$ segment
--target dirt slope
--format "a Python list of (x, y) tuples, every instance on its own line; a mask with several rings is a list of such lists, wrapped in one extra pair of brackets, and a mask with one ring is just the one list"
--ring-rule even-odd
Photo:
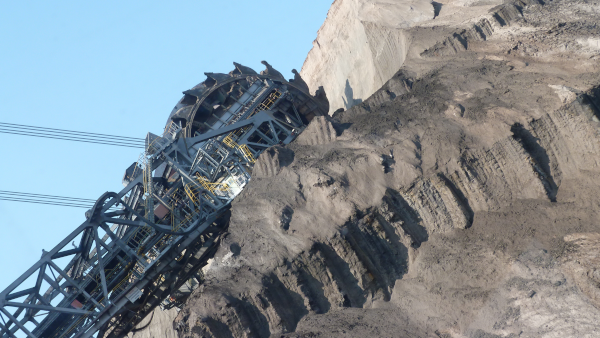
[[(600, 154), (600, 1), (544, 1), (496, 3), (470, 2), (432, 3), (436, 18), (398, 27), (406, 37), (406, 51), (398, 71), (365, 101), (330, 118), (315, 119), (299, 139), (285, 148), (277, 147), (261, 155), (248, 187), (233, 204), (229, 233), (205, 274), (206, 281), (192, 296), (173, 324), (180, 337), (368, 337), (596, 337), (600, 335), (600, 303), (598, 263), (600, 236), (599, 168)], [(342, 7), (347, 0), (339, 0), (333, 6)], [(379, 1), (384, 4), (399, 5), (396, 1)], [(349, 60), (337, 56), (341, 64)]]

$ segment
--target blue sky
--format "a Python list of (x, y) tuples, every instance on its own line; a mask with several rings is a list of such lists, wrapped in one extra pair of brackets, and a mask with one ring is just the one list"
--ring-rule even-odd
[[(273, 1), (269, 0), (239, 1), (213, 1), (2, 1), (0, 5), (0, 122), (21, 124), (143, 138), (149, 132), (160, 133), (169, 113), (185, 91), (205, 79), (204, 72), (230, 72), (235, 61), (259, 71), (263, 69), (260, 60), (266, 60), (287, 77), (292, 78), (291, 68), (300, 69), (331, 4), (331, 0)], [(107, 191), (119, 191), (124, 170), (137, 159), (140, 151), (136, 149), (0, 134), (0, 190), (4, 190), (95, 199)], [(0, 201), (0, 291), (6, 287), (40, 257), (43, 249), (49, 250), (84, 221), (84, 209)]]

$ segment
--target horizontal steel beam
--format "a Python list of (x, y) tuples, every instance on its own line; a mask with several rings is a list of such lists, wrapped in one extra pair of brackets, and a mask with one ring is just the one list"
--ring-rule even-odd
[(85, 315), (94, 314), (94, 312), (86, 311), (82, 310), (59, 307), (45, 305), (33, 304), (29, 304), (12, 302), (8, 302), (4, 305), (6, 306), (33, 309), (45, 311), (54, 312), (66, 313), (70, 314)]
[[(209, 131), (198, 136), (185, 139), (188, 147), (190, 147), (196, 144), (213, 138), (236, 130), (249, 125), (259, 125), (270, 120), (276, 120), (271, 111), (264, 110), (257, 113), (253, 116), (249, 118), (215, 130)], [(183, 138), (181, 138), (179, 145), (181, 146), (183, 143)]]
[(52, 259), (56, 259), (72, 255), (82, 252), (82, 251), (81, 247), (73, 249), (72, 249), (56, 253), (57, 254), (52, 255)]
[(6, 301), (11, 300), (19, 298), (37, 292), (37, 288), (33, 287), (31, 288), (7, 295), (5, 298)]

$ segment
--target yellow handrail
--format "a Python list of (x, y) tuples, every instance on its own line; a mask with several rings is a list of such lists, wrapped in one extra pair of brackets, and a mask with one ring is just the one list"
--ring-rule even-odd
[(253, 163), (257, 162), (252, 153), (249, 148), (246, 144), (241, 144), (243, 145), (239, 145), (238, 147), (248, 162)]
[[(229, 187), (226, 183), (222, 183), (212, 182), (205, 177), (198, 174), (196, 174), (196, 178), (198, 182), (204, 189), (209, 191), (214, 194), (216, 190), (217, 191), (230, 192), (230, 188)], [(194, 188), (189, 188), (192, 189)]]
[(223, 139), (223, 143), (229, 147), (235, 149), (239, 149), (242, 153), (246, 160), (251, 163), (255, 163), (256, 159), (255, 159), (253, 154), (250, 150), (250, 149), (246, 144), (242, 144), (240, 145), (235, 142), (232, 137), (233, 132), (232, 134), (231, 132), (228, 136)]
[(282, 93), (277, 89), (275, 89), (275, 91), (269, 94), (269, 95), (249, 116), (249, 117), (261, 111), (270, 109), (277, 100), (281, 97)]

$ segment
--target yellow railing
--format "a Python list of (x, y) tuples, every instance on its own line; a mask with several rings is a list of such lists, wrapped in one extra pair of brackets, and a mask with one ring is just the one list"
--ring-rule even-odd
[(239, 149), (242, 153), (246, 160), (251, 163), (255, 163), (256, 159), (255, 159), (253, 154), (250, 150), (248, 146), (246, 144), (242, 144), (240, 145), (235, 142), (232, 136), (233, 133), (231, 133), (223, 139), (223, 143), (229, 147), (235, 149)]
[(249, 116), (249, 117), (261, 111), (270, 109), (277, 100), (281, 97), (282, 93), (277, 89), (275, 89), (275, 91), (269, 94), (269, 95)]
[[(196, 174), (196, 179), (200, 186), (206, 190), (214, 194), (214, 193), (218, 191), (225, 192), (231, 192), (229, 186), (225, 183), (216, 182), (212, 182), (205, 177), (198, 174)], [(195, 196), (197, 196), (197, 189), (192, 182), (185, 186), (186, 192), (191, 199), (196, 203), (194, 200)]]
[(233, 136), (233, 132), (232, 132), (223, 139), (223, 143), (227, 146), (231, 148), (236, 148), (237, 144), (233, 139), (232, 134)]
[(201, 203), (200, 202), (197, 196), (197, 189), (193, 183), (189, 183), (190, 184), (186, 184), (184, 187), (185, 192), (190, 200), (197, 206)]
[(238, 147), (248, 162), (253, 163), (257, 162), (252, 153), (249, 148), (246, 144), (241, 144), (243, 145), (239, 145)]

